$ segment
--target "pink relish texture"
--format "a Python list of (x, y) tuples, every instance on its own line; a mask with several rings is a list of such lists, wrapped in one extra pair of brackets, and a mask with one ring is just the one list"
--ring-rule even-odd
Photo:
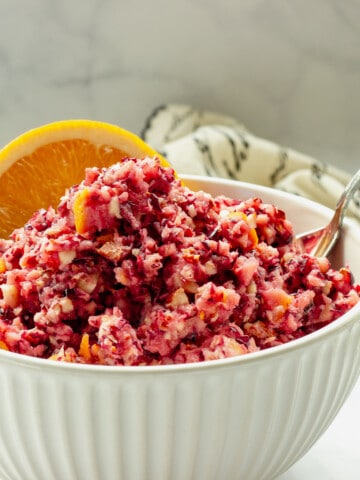
[(0, 347), (13, 352), (61, 361), (109, 365), (150, 365), (197, 362), (245, 354), (285, 343), (310, 333), (336, 320), (359, 301), (360, 286), (354, 285), (348, 268), (334, 270), (327, 259), (301, 254), (294, 245), (292, 227), (281, 210), (256, 198), (237, 200), (191, 191), (176, 178), (172, 169), (161, 167), (157, 159), (148, 158), (143, 160), (129, 159), (105, 169), (88, 168), (84, 181), (70, 189), (62, 198), (57, 210), (51, 207), (37, 211), (24, 227), (15, 230), (9, 239), (0, 240)]

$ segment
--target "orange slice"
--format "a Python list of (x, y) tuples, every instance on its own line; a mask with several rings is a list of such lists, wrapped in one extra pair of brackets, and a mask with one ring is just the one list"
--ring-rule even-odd
[(31, 130), (21, 135), (12, 141), (0, 151), (0, 237), (7, 237), (13, 229), (24, 225), (36, 210), (40, 208), (46, 208), (51, 205), (56, 207), (66, 188), (78, 183), (84, 178), (84, 171), (86, 167), (106, 167), (127, 157), (143, 158), (147, 156), (157, 156), (164, 166), (168, 166), (166, 160), (138, 137), (132, 133), (117, 126), (102, 122), (87, 120), (67, 120), (51, 123)]

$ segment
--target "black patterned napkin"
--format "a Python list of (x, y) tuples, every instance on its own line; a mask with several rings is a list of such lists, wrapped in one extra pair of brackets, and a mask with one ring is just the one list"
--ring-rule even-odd
[[(350, 177), (348, 173), (303, 154), (261, 138), (248, 131), (245, 126), (233, 118), (220, 114), (199, 110), (187, 105), (169, 104), (155, 109), (148, 118), (142, 132), (143, 139), (166, 157), (178, 173), (183, 174), (205, 175), (235, 179), (277, 188), (310, 198), (333, 209)], [(349, 214), (360, 219), (360, 195), (357, 195), (348, 210)]]

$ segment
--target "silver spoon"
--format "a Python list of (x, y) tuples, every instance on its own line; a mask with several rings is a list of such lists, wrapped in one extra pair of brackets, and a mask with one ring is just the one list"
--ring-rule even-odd
[(360, 171), (359, 169), (348, 183), (337, 204), (332, 218), (327, 226), (300, 234), (296, 236), (297, 243), (302, 251), (310, 254), (311, 255), (319, 257), (328, 255), (339, 237), (343, 222), (346, 210), (350, 202), (354, 195), (360, 187)]

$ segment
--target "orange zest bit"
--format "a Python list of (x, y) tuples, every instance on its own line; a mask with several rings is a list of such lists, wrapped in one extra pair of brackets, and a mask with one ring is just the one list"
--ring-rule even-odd
[[(240, 211), (234, 211), (229, 213), (228, 218), (234, 221), (238, 221), (242, 220), (246, 222), (250, 227), (252, 226), (252, 223), (249, 218), (244, 212)], [(256, 229), (257, 228), (250, 228), (249, 232), (249, 236), (248, 234), (250, 240), (253, 244), (255, 247), (258, 243), (258, 237)]]
[(86, 332), (82, 337), (79, 349), (79, 355), (85, 359), (88, 363), (91, 359), (91, 355), (89, 339), (89, 336)]
[(5, 272), (6, 271), (6, 267), (5, 260), (2, 258), (0, 258), (0, 274)]
[(84, 188), (83, 190), (79, 191), (76, 195), (74, 200), (73, 207), (74, 220), (76, 231), (80, 234), (86, 233), (86, 223), (87, 225), (86, 218), (85, 209), (88, 197), (90, 196), (90, 192), (88, 188)]
[(5, 350), (7, 350), (8, 352), (9, 349), (7, 345), (4, 341), (0, 340), (0, 349)]
[(249, 232), (249, 238), (254, 245), (255, 247), (258, 243), (258, 237), (257, 232), (255, 228), (252, 228)]

